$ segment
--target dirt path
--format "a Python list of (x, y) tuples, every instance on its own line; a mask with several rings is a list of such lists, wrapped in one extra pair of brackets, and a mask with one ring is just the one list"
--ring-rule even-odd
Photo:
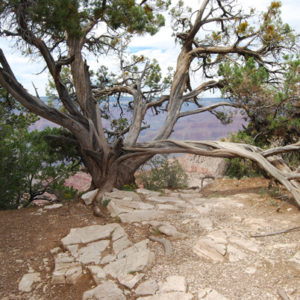
[[(169, 276), (183, 276), (194, 299), (210, 299), (208, 290), (215, 291), (228, 299), (280, 299), (279, 290), (287, 294), (290, 299), (300, 299), (300, 268), (294, 257), (300, 250), (300, 231), (293, 231), (285, 234), (251, 239), (251, 234), (275, 232), (283, 229), (300, 226), (299, 210), (291, 203), (282, 201), (268, 195), (266, 187), (268, 182), (261, 179), (246, 179), (241, 181), (231, 180), (217, 180), (200, 192), (194, 191), (169, 192), (158, 197), (168, 197), (186, 203), (186, 208), (170, 212), (160, 221), (175, 226), (180, 233), (186, 234), (185, 238), (167, 237), (158, 230), (158, 223), (145, 222), (119, 223), (125, 230), (130, 240), (135, 243), (149, 237), (151, 235), (170, 240), (173, 252), (171, 256), (166, 256), (162, 244), (151, 241), (148, 246), (155, 255), (155, 264), (146, 271), (143, 280), (152, 279), (161, 284)], [(101, 219), (93, 216), (91, 210), (79, 202), (64, 203), (62, 207), (41, 212), (40, 208), (31, 208), (14, 211), (0, 211), (0, 299), (6, 300), (17, 299), (82, 299), (83, 293), (96, 286), (91, 276), (85, 269), (79, 281), (72, 285), (52, 285), (51, 280), (55, 260), (50, 250), (61, 245), (61, 239), (69, 233), (71, 228), (116, 222), (116, 218)], [(33, 290), (29, 293), (18, 291), (18, 285), (23, 275), (32, 271), (40, 273), (41, 280), (34, 284)], [(203, 254), (203, 248), (208, 241), (224, 250), (224, 255), (211, 257)], [(126, 299), (138, 299), (134, 292), (127, 291)], [(142, 195), (144, 203), (153, 203), (153, 201)]]

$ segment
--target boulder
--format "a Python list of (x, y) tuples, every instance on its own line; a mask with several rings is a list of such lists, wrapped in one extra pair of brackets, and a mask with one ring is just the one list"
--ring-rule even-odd
[(228, 166), (228, 164), (226, 160), (222, 158), (209, 157), (189, 154), (186, 154), (186, 155), (179, 157), (178, 160), (182, 166), (185, 171), (189, 173), (196, 173), (205, 176), (221, 177), (224, 176), (227, 170)]
[(94, 198), (98, 191), (98, 189), (94, 189), (96, 190), (93, 190), (83, 194), (82, 196), (81, 194), (81, 199), (84, 201), (85, 205), (91, 205)]

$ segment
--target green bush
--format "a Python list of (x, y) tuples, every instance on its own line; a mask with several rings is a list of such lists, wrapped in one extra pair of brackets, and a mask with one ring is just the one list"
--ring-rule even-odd
[[(232, 159), (226, 159), (229, 163), (228, 170), (227, 168), (226, 174), (228, 177), (233, 178), (237, 178), (239, 179), (245, 176), (246, 177), (255, 177), (263, 175), (262, 171), (257, 164), (253, 162), (250, 160), (239, 158), (234, 158)], [(236, 143), (245, 143), (257, 146), (263, 146), (261, 145), (257, 145), (252, 137), (248, 135), (245, 131), (240, 131), (235, 134), (231, 134), (230, 141)]]
[(234, 159), (228, 159), (229, 165), (229, 166), (226, 172), (226, 175), (231, 178), (237, 178), (239, 179), (245, 176), (248, 177), (256, 177), (262, 175), (262, 171), (258, 168), (256, 164), (249, 160), (237, 158), (232, 158)]
[(187, 188), (187, 175), (180, 164), (179, 164), (178, 160), (174, 159), (173, 161), (169, 161), (166, 156), (157, 156), (150, 160), (148, 165), (149, 171), (142, 171), (138, 178), (145, 188), (151, 190), (160, 190), (164, 188), (175, 189)]

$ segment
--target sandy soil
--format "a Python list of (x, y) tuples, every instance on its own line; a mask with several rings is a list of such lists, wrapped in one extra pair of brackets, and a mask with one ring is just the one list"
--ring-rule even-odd
[[(116, 222), (113, 218), (98, 218), (93, 215), (91, 209), (85, 206), (78, 199), (69, 202), (63, 203), (63, 207), (40, 214), (38, 207), (9, 211), (0, 211), (0, 299), (4, 300), (23, 299), (70, 299), (74, 300), (81, 299), (83, 292), (94, 286), (92, 278), (86, 273), (77, 285), (51, 285), (51, 276), (54, 266), (54, 262), (50, 250), (61, 245), (59, 240), (69, 233), (71, 228), (97, 224)], [(259, 238), (262, 253), (249, 256), (248, 267), (254, 266), (258, 271), (250, 276), (245, 271), (245, 265), (237, 264), (213, 264), (201, 261), (190, 249), (198, 236), (208, 234), (205, 230), (195, 226), (193, 222), (186, 221), (180, 230), (190, 235), (194, 230), (194, 236), (187, 240), (173, 241), (175, 253), (171, 258), (166, 259), (160, 245), (153, 243), (152, 248), (156, 255), (156, 265), (145, 275), (160, 279), (175, 272), (186, 277), (191, 291), (196, 292), (198, 286), (205, 287), (218, 288), (218, 291), (229, 299), (282, 299), (278, 296), (277, 289), (282, 288), (290, 295), (291, 299), (300, 299), (300, 271), (286, 263), (287, 258), (300, 250), (300, 230), (284, 234)], [(300, 225), (300, 212), (282, 191), (276, 192), (267, 190), (268, 181), (260, 178), (239, 180), (218, 180), (201, 191), (202, 196), (208, 199), (227, 196), (232, 197), (238, 194), (248, 195), (242, 200), (244, 205), (242, 209), (228, 209), (209, 216), (217, 230), (235, 229), (240, 221), (249, 218), (260, 218), (270, 223), (269, 230), (272, 231)], [(18, 291), (18, 284), (23, 275), (31, 269), (40, 272), (42, 281), (35, 286), (34, 293), (27, 294)], [(148, 237), (149, 233), (149, 226), (137, 226), (122, 224), (133, 242)], [(292, 244), (291, 248), (275, 248), (270, 252), (273, 245)], [(175, 216), (168, 221), (175, 225), (182, 221)], [(244, 223), (240, 231), (247, 230)]]

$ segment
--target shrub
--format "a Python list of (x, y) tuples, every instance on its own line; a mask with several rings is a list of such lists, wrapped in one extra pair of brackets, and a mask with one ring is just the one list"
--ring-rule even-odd
[(150, 161), (150, 165), (148, 165), (149, 171), (142, 171), (138, 177), (141, 182), (145, 188), (152, 190), (160, 190), (164, 188), (175, 189), (183, 188), (187, 187), (187, 175), (179, 163), (176, 159), (169, 161), (166, 156), (156, 156)]
[(237, 158), (232, 158), (234, 159), (228, 159), (229, 163), (228, 170), (227, 168), (226, 174), (228, 177), (233, 178), (237, 178), (239, 179), (245, 176), (248, 177), (254, 177), (262, 175), (262, 174), (261, 170), (257, 167), (255, 163), (254, 163), (249, 160)]
[[(257, 164), (249, 160), (240, 158), (235, 158), (226, 160), (229, 162), (228, 170), (227, 168), (226, 174), (228, 177), (233, 178), (237, 178), (239, 179), (245, 176), (248, 177), (254, 177), (263, 175), (262, 171)], [(261, 145), (257, 145), (252, 137), (248, 135), (245, 131), (240, 131), (235, 134), (232, 134), (230, 138), (230, 142), (239, 143), (245, 143), (258, 146), (263, 146)]]

